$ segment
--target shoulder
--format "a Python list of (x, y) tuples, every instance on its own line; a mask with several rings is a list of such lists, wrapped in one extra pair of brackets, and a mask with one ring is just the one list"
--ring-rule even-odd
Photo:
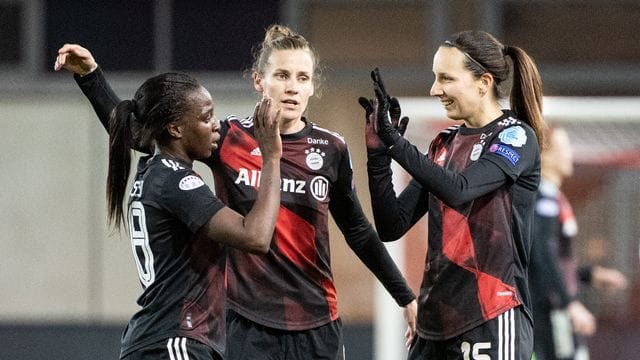
[(517, 147), (521, 147), (528, 143), (537, 143), (537, 141), (534, 130), (526, 123), (512, 116), (509, 116), (496, 123), (496, 129), (495, 133), (501, 143)]
[(167, 186), (173, 186), (177, 183), (179, 188), (183, 190), (187, 190), (204, 185), (204, 183), (200, 177), (187, 165), (179, 161), (165, 157), (159, 156), (153, 159), (150, 168), (162, 181), (157, 183)]
[(305, 141), (309, 145), (317, 149), (321, 149), (323, 151), (327, 151), (336, 154), (343, 154), (349, 151), (345, 138), (338, 133), (319, 126), (317, 124), (311, 123), (311, 129), (301, 140)]
[(221, 125), (223, 126), (234, 127), (241, 127), (247, 129), (252, 128), (253, 126), (253, 120), (252, 116), (250, 116), (242, 118), (235, 115), (228, 115), (225, 119), (221, 121)]
[(436, 136), (436, 138), (445, 139), (454, 136), (459, 132), (461, 125), (462, 124), (455, 124), (457, 125), (453, 125), (441, 130), (440, 131)]
[[(336, 132), (319, 126), (315, 123), (311, 123), (312, 127), (311, 135), (317, 135), (320, 139), (324, 139), (329, 142), (337, 142), (346, 145), (346, 142), (343, 136)], [(314, 142), (311, 139), (310, 142)]]
[(441, 130), (433, 139), (430, 144), (430, 148), (439, 147), (443, 146), (459, 132), (461, 124), (456, 124)]

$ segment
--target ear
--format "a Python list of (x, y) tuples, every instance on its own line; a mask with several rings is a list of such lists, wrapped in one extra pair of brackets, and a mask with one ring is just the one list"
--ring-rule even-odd
[(262, 75), (257, 72), (253, 72), (252, 77), (253, 79), (254, 89), (259, 92), (262, 93), (264, 89), (263, 84), (263, 80)]
[(480, 79), (479, 91), (481, 95), (484, 95), (488, 93), (492, 88), (493, 90), (494, 80), (493, 76), (489, 73), (488, 72), (481, 75), (479, 81)]
[(167, 131), (170, 136), (177, 139), (182, 138), (184, 129), (182, 125), (180, 125), (176, 122), (172, 122), (167, 125)]

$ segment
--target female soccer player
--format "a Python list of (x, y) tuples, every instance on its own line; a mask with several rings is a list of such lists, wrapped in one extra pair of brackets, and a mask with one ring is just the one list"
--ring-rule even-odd
[[(267, 254), (259, 255), (230, 250), (228, 260), (228, 343), (226, 356), (230, 359), (262, 359), (275, 358), (302, 359), (341, 359), (344, 353), (342, 331), (330, 262), (328, 216), (330, 212), (349, 245), (364, 264), (373, 272), (403, 309), (412, 336), (415, 325), (417, 303), (414, 295), (363, 212), (353, 186), (349, 152), (342, 137), (307, 120), (303, 115), (318, 83), (318, 59), (306, 39), (285, 26), (275, 25), (267, 30), (265, 38), (256, 53), (252, 70), (254, 90), (273, 99), (273, 105), (280, 108), (280, 129), (283, 145), (281, 168), (282, 196), (275, 237)], [(260, 153), (254, 135), (254, 121), (252, 117), (240, 118), (232, 116), (221, 122), (220, 146), (207, 162), (213, 171), (218, 196), (229, 206), (241, 213), (248, 211), (256, 198), (256, 185), (261, 175)], [(74, 72), (83, 91), (91, 101), (104, 126), (108, 126), (108, 115), (118, 98), (109, 87), (100, 68), (87, 50), (76, 45), (65, 45), (59, 51), (60, 65)]]
[[(527, 267), (530, 244), (529, 239), (535, 196), (540, 175), (539, 144), (542, 140), (541, 79), (531, 58), (521, 48), (503, 45), (487, 32), (465, 31), (454, 35), (439, 47), (433, 59), (434, 82), (429, 94), (439, 98), (448, 118), (462, 122), (443, 131), (433, 140), (426, 155), (403, 138), (398, 130), (403, 124), (399, 119), (399, 106), (387, 94), (377, 69), (372, 72), (376, 100), (359, 99), (366, 111), (369, 181), (376, 227), (384, 241), (397, 239), (425, 214), (429, 213), (428, 251), (419, 299), (417, 337), (411, 344), (409, 359), (529, 359), (532, 353), (533, 337), (527, 285)], [(413, 177), (410, 183), (397, 198), (392, 183), (391, 158), (395, 160)], [(514, 73), (511, 94), (511, 110), (502, 110), (499, 102), (499, 86), (509, 76), (509, 62), (513, 63)]]
[[(280, 197), (279, 185), (282, 148), (277, 121), (270, 108), (271, 100), (265, 97), (257, 107), (254, 117), (255, 132), (262, 156), (262, 175), (256, 201), (244, 217), (223, 204), (192, 168), (193, 160), (210, 158), (220, 137), (218, 121), (213, 114), (214, 106), (210, 93), (189, 75), (174, 73), (166, 73), (148, 79), (137, 91), (132, 100), (125, 100), (117, 104), (110, 120), (109, 162), (107, 193), (109, 218), (118, 228), (126, 219), (143, 293), (137, 301), (141, 308), (131, 319), (122, 337), (121, 359), (222, 359), (225, 343), (226, 255), (228, 246), (244, 251), (263, 253), (269, 249), (277, 216)], [(153, 145), (152, 154), (140, 158), (131, 190), (127, 190), (132, 146), (135, 142)], [(123, 209), (125, 194), (129, 193), (128, 212)]]

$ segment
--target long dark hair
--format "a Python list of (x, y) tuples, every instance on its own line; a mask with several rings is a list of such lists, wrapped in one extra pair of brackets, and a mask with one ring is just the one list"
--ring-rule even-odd
[(124, 220), (123, 202), (127, 186), (131, 163), (131, 148), (140, 148), (153, 152), (155, 144), (164, 144), (168, 139), (167, 124), (179, 121), (188, 110), (190, 104), (189, 97), (201, 87), (198, 81), (189, 75), (177, 73), (164, 73), (148, 79), (139, 87), (132, 100), (125, 100), (119, 103), (111, 113), (109, 135), (109, 160), (106, 192), (107, 198), (109, 223), (119, 228)]
[(542, 80), (533, 59), (521, 48), (514, 46), (505, 46), (490, 34), (483, 31), (463, 31), (453, 35), (441, 46), (456, 47), (466, 55), (466, 68), (478, 77), (487, 72), (494, 76), (494, 86), (492, 90), (497, 98), (503, 97), (500, 93), (500, 84), (509, 78), (510, 67), (506, 57), (511, 57), (513, 64), (513, 83), (510, 93), (510, 105), (512, 110), (518, 118), (529, 124), (535, 132), (539, 146), (544, 143), (544, 121), (542, 115)]

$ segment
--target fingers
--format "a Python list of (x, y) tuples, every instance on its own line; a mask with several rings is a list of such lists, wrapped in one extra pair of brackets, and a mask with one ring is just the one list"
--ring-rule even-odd
[(268, 97), (264, 97), (259, 101), (257, 102), (255, 107), (253, 119), (254, 121), (254, 125), (258, 130), (262, 129), (271, 128), (279, 128), (281, 108), (274, 109), (272, 105), (272, 99)]
[(387, 93), (383, 82), (380, 75), (379, 69), (377, 67), (372, 71), (371, 75), (373, 82), (374, 80), (374, 85), (376, 85), (384, 96), (387, 97)]
[(359, 97), (358, 100), (359, 104), (365, 109), (365, 116), (368, 118), (370, 114), (372, 114), (374, 110), (374, 108), (372, 102), (373, 100), (368, 99), (363, 97)]
[(406, 116), (401, 118), (397, 126), (397, 129), (401, 136), (405, 136), (404, 135), (408, 126), (409, 119), (410, 118)]
[(405, 345), (408, 350), (412, 344), (416, 334), (415, 329), (412, 329), (411, 326), (408, 326), (406, 331), (405, 334)]
[(56, 58), (56, 60), (54, 64), (54, 69), (55, 71), (59, 71), (63, 66), (66, 62), (67, 54), (65, 53), (59, 53), (59, 54)]
[(389, 99), (389, 110), (392, 122), (397, 123), (399, 119), (401, 114), (401, 110), (399, 102), (397, 98), (396, 97), (392, 97), (390, 98)]
[(263, 97), (260, 101), (257, 102), (256, 107), (254, 111), (254, 125), (257, 129), (261, 129), (267, 127), (267, 123), (270, 121), (269, 116), (271, 108), (271, 99), (267, 97)]
[(83, 76), (94, 71), (98, 66), (90, 51), (80, 45), (74, 44), (65, 44), (58, 50), (58, 54), (54, 66), (54, 70), (58, 71), (63, 68), (72, 72)]

